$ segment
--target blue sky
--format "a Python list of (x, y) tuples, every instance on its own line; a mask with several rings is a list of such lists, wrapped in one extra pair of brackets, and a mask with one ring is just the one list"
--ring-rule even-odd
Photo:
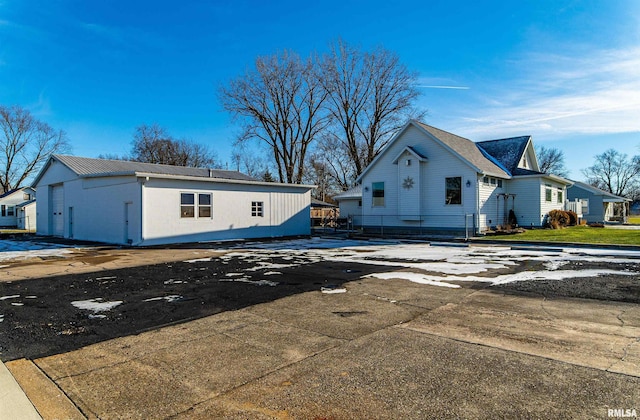
[(240, 0), (231, 2), (189, 1), (178, 2), (125, 0), (96, 1), (76, 0), (0, 0), (0, 104), (24, 106), (39, 118), (68, 133), (75, 155), (92, 157), (102, 154), (127, 154), (134, 130), (140, 124), (157, 122), (175, 136), (210, 145), (223, 162), (230, 160), (231, 145), (239, 129), (217, 103), (216, 88), (250, 69), (256, 56), (273, 54), (288, 49), (303, 54), (327, 51), (327, 44), (339, 38), (368, 50), (380, 45), (397, 53), (404, 64), (419, 74), (420, 106), (429, 112), (424, 122), (476, 141), (520, 135), (532, 135), (536, 144), (562, 149), (573, 179), (582, 179), (581, 169), (591, 166), (594, 156), (612, 147), (630, 155), (640, 154), (640, 0), (564, 1), (560, 0), (486, 1), (418, 1), (414, 2), (366, 1), (281, 2)]

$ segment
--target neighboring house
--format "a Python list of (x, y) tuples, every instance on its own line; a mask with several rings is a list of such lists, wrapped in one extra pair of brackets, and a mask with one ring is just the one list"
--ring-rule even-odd
[(17, 219), (16, 228), (26, 230), (32, 232), (36, 232), (37, 214), (36, 200), (32, 199), (16, 206), (16, 211)]
[(362, 186), (360, 223), (365, 229), (383, 227), (394, 230), (467, 231), (472, 230), (479, 232), (504, 225), (543, 226), (549, 210), (564, 208), (567, 187), (572, 182), (560, 177), (540, 172), (531, 137), (527, 136), (475, 143), (459, 136), (419, 122), (412, 119), (396, 134), (376, 158), (363, 172), (357, 180)]
[[(30, 187), (26, 187), (15, 189), (0, 195), (0, 227), (18, 227), (19, 223), (18, 222), (19, 217), (24, 217), (25, 215), (20, 212), (23, 205), (34, 200), (35, 198), (35, 190)], [(35, 218), (31, 222), (35, 227)]]
[(574, 181), (574, 183), (567, 191), (567, 198), (572, 201), (579, 200), (581, 204), (582, 210), (583, 220), (589, 223), (616, 222), (621, 222), (625, 223), (630, 212), (630, 204), (632, 200), (618, 196), (582, 182)]
[(121, 244), (149, 245), (230, 239), (288, 236), (310, 234), (310, 186), (262, 182), (239, 172), (142, 163), (126, 161), (94, 159), (53, 154), (33, 182), (39, 190), (37, 217), (37, 234)]
[(356, 215), (361, 218), (362, 212), (362, 185), (356, 185), (356, 186), (333, 197), (334, 200), (338, 202), (340, 217), (345, 218)]

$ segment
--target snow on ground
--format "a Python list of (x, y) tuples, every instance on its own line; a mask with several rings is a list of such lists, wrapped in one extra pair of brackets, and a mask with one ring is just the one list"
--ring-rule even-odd
[(118, 306), (124, 302), (122, 301), (105, 301), (101, 298), (96, 298), (87, 300), (79, 301), (74, 301), (70, 303), (78, 309), (92, 311), (95, 315), (95, 313), (108, 311)]
[(73, 252), (73, 249), (67, 246), (48, 243), (42, 243), (31, 241), (22, 241), (0, 240), (0, 261), (20, 260), (37, 257), (60, 257)]
[[(273, 270), (324, 261), (377, 265), (381, 266), (381, 272), (366, 276), (384, 279), (402, 279), (418, 283), (454, 288), (460, 286), (449, 282), (460, 281), (488, 282), (495, 285), (518, 281), (539, 280), (557, 280), (605, 275), (636, 275), (640, 273), (633, 271), (610, 269), (562, 270), (568, 263), (602, 263), (611, 265), (627, 263), (640, 264), (640, 251), (634, 251), (553, 247), (467, 246), (448, 246), (384, 240), (370, 241), (313, 238), (306, 240), (297, 240), (266, 242), (248, 242), (237, 246), (222, 257), (223, 262), (233, 259), (240, 259), (253, 263), (253, 268), (246, 271)], [(527, 262), (539, 263), (541, 270), (519, 270), (515, 267)], [(503, 274), (506, 269), (517, 271), (511, 274)], [(285, 260), (285, 264), (272, 260)], [(395, 271), (389, 272), (389, 267), (393, 267)]]

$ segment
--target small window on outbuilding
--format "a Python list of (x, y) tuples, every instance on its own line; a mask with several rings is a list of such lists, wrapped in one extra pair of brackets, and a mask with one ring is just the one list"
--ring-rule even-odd
[(563, 203), (563, 190), (560, 188), (558, 188), (557, 195), (557, 203)]
[(181, 193), (181, 203), (180, 210), (181, 218), (195, 218), (195, 193)]
[(198, 218), (211, 218), (212, 214), (212, 203), (211, 194), (198, 194)]
[(264, 214), (263, 209), (263, 202), (253, 201), (251, 204), (251, 216), (254, 217), (263, 217)]

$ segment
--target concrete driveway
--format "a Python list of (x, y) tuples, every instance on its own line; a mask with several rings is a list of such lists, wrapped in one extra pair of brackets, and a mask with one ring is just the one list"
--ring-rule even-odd
[[(596, 277), (573, 277), (569, 281), (595, 285), (590, 298), (575, 298), (564, 288), (542, 282), (538, 293), (531, 288), (474, 281), (453, 281), (454, 288), (408, 281), (403, 273), (416, 273), (417, 268), (396, 270), (399, 279), (364, 276), (347, 282), (330, 294), (319, 290), (307, 291), (193, 320), (104, 341), (63, 353), (32, 359), (16, 359), (6, 364), (44, 418), (68, 417), (109, 418), (259, 418), (272, 419), (449, 418), (608, 418), (611, 409), (640, 410), (640, 304), (602, 296), (600, 280), (628, 285), (639, 281), (637, 276), (600, 275)], [(529, 263), (506, 268), (496, 266), (484, 276), (522, 275), (539, 264)], [(306, 266), (305, 278), (312, 278), (315, 269), (345, 256), (345, 250), (336, 251), (337, 257)], [(636, 257), (617, 256), (628, 271), (637, 269)], [(435, 250), (439, 259), (425, 264), (444, 270), (441, 251)], [(222, 264), (215, 257), (201, 264)], [(587, 270), (600, 265), (592, 260)], [(252, 259), (260, 252), (251, 250)], [(379, 256), (368, 254), (374, 262)]]

